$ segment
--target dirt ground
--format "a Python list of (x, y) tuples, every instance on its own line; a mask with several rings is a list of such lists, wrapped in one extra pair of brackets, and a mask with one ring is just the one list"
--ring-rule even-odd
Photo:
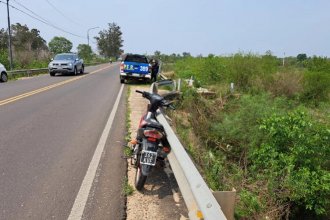
[[(188, 219), (188, 212), (180, 192), (173, 173), (168, 162), (167, 161), (165, 168), (155, 167), (152, 173), (147, 179), (144, 190), (140, 192), (135, 189), (133, 195), (127, 196), (127, 220), (158, 220), (177, 219), (184, 220)], [(146, 111), (148, 100), (142, 98), (141, 94), (135, 92), (136, 89), (147, 91), (149, 91), (149, 86), (130, 86), (130, 95), (128, 101), (128, 107), (131, 113), (130, 116), (130, 123), (131, 125), (130, 130), (131, 138), (135, 138), (138, 125), (141, 117)], [(128, 183), (134, 187), (134, 181), (136, 169), (131, 164), (128, 158)]]

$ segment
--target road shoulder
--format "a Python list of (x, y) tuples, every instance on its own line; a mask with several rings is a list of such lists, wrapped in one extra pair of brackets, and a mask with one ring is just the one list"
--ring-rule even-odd
[[(139, 192), (134, 187), (134, 193), (127, 197), (127, 220), (140, 219), (148, 220), (159, 219), (178, 219), (182, 220), (187, 219), (187, 210), (173, 174), (168, 163), (166, 163), (166, 168), (156, 167), (148, 178), (143, 191)], [(149, 91), (149, 87), (143, 86), (131, 86), (128, 99), (128, 108), (130, 111), (130, 128), (129, 132), (132, 138), (136, 137), (136, 132), (141, 116), (145, 113), (148, 101), (139, 94), (135, 92), (136, 89)], [(128, 170), (127, 172), (129, 185), (134, 186), (135, 173), (136, 169), (130, 164), (130, 159), (128, 159)]]

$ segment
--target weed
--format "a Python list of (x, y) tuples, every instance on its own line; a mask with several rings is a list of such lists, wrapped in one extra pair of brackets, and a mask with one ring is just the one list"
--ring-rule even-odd
[(134, 193), (134, 189), (128, 182), (128, 181), (127, 177), (125, 177), (123, 185), (123, 195), (128, 196), (132, 195)]
[(132, 150), (129, 146), (125, 146), (124, 151), (124, 155), (127, 157), (131, 157), (132, 155)]

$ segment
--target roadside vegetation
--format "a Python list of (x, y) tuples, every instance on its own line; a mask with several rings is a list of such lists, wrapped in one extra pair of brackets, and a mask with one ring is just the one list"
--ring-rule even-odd
[[(30, 29), (27, 25), (17, 23), (11, 25), (12, 37), (13, 70), (31, 69), (40, 68), (47, 68), (51, 58), (58, 53), (67, 53), (72, 51), (76, 51), (79, 56), (84, 60), (85, 64), (109, 62), (110, 57), (114, 61), (122, 52), (121, 47), (123, 46), (122, 33), (119, 26), (115, 23), (109, 23), (108, 29), (99, 31), (99, 37), (95, 37), (100, 55), (95, 54), (90, 46), (86, 44), (79, 44), (75, 50), (70, 40), (60, 36), (54, 36), (47, 45), (46, 39), (43, 39), (39, 30), (34, 28)], [(8, 33), (5, 29), (0, 27), (0, 62), (10, 71), (10, 66), (8, 56)]]
[(125, 177), (123, 185), (122, 189), (123, 187), (122, 194), (125, 196), (130, 196), (134, 193), (134, 189), (133, 186), (132, 186), (128, 183), (128, 179), (129, 178)]
[[(246, 54), (240, 53), (225, 57), (218, 57), (213, 55), (196, 57), (188, 56), (178, 59), (168, 66), (167, 72), (173, 70), (175, 78), (194, 79), (194, 87), (183, 86), (183, 93), (173, 117), (177, 132), (203, 174), (209, 185), (214, 190), (231, 190), (235, 188), (238, 194), (235, 212), (236, 219), (317, 219), (328, 219), (330, 214), (330, 59), (322, 57), (308, 57), (304, 54), (300, 54), (296, 57), (286, 58), (283, 66), (283, 60), (273, 56), (269, 50), (265, 55)], [(206, 88), (214, 93), (204, 95), (196, 91), (198, 87)], [(234, 83), (234, 90), (230, 90), (230, 83)]]

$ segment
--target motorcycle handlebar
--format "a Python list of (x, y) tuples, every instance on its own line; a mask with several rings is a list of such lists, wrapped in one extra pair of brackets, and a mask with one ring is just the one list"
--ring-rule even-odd
[[(172, 102), (168, 102), (168, 101), (163, 100), (162, 99), (161, 104), (159, 107), (161, 106), (171, 108), (169, 109), (175, 110), (175, 108), (172, 104)], [(142, 94), (143, 96), (144, 97), (150, 100), (152, 96), (152, 94), (148, 92), (139, 90), (135, 90), (135, 92)]]
[(162, 104), (163, 107), (165, 107), (169, 108), (173, 110), (175, 110), (175, 108), (172, 104), (172, 102), (164, 101)]

